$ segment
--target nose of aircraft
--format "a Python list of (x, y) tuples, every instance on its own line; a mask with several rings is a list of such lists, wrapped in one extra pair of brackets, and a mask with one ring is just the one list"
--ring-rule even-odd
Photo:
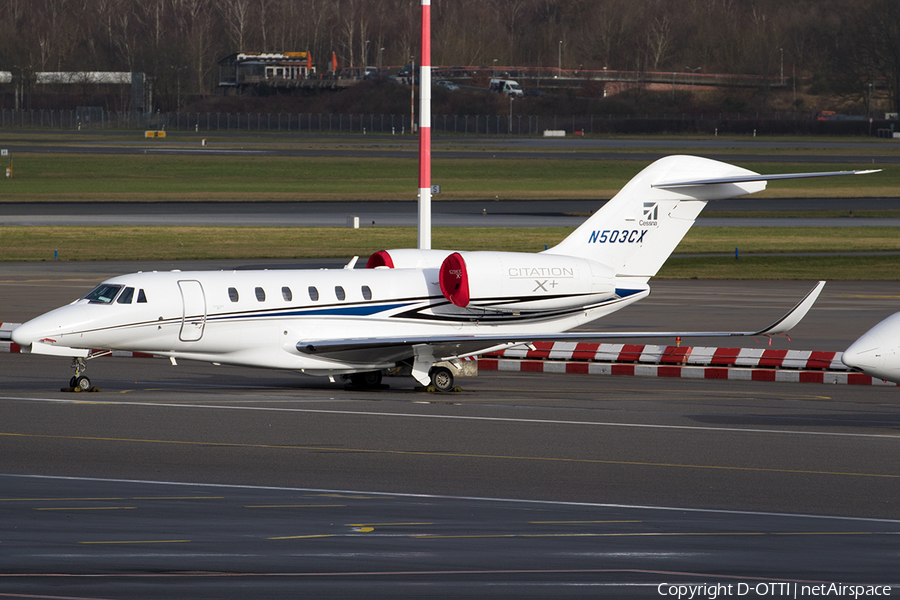
[(31, 327), (26, 327), (27, 323), (24, 323), (13, 329), (10, 335), (12, 341), (21, 346), (27, 346), (34, 341), (31, 330)]
[(35, 330), (30, 321), (13, 329), (11, 333), (11, 338), (14, 343), (20, 346), (28, 346), (33, 342), (37, 340), (35, 336)]
[(11, 331), (11, 340), (20, 346), (28, 346), (34, 342), (50, 339), (55, 340), (66, 333), (70, 333), (76, 328), (83, 326), (86, 317), (82, 307), (69, 305), (51, 311), (26, 322)]
[(854, 342), (850, 346), (842, 355), (842, 362), (849, 367), (859, 369), (871, 376), (894, 382), (900, 381), (900, 311), (880, 322)]
[(884, 363), (884, 344), (881, 336), (875, 330), (871, 330), (852, 343), (843, 353), (841, 359), (846, 366), (853, 368), (857, 368), (864, 371), (873, 371), (881, 369)]

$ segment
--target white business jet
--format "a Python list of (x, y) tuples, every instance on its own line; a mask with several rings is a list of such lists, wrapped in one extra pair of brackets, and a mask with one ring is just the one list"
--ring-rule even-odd
[(848, 367), (858, 369), (868, 375), (887, 381), (900, 383), (900, 313), (895, 313), (878, 323), (854, 342), (850, 346), (842, 355), (841, 360)]
[(217, 363), (292, 370), (315, 376), (348, 376), (356, 386), (379, 386), (383, 372), (406, 364), (417, 381), (443, 391), (453, 388), (453, 372), (435, 363), (462, 359), (493, 350), (539, 340), (591, 340), (637, 337), (773, 335), (787, 332), (807, 313), (824, 285), (821, 281), (793, 310), (771, 326), (753, 332), (669, 332), (561, 333), (626, 307), (649, 294), (648, 282), (672, 253), (708, 200), (731, 198), (763, 190), (767, 180), (866, 173), (859, 171), (764, 176), (726, 163), (690, 156), (671, 156), (656, 161), (637, 175), (612, 199), (559, 244), (541, 253), (477, 252), (402, 249), (375, 252), (368, 261), (367, 269), (142, 272), (111, 278), (77, 301), (35, 318), (12, 331), (12, 340), (26, 353), (73, 357), (72, 387), (89, 390), (92, 384), (83, 374), (85, 359), (121, 350)]

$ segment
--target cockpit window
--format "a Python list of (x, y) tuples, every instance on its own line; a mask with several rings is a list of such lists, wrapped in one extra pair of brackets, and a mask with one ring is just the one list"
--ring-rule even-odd
[(111, 304), (123, 286), (117, 285), (101, 284), (84, 297), (82, 298), (96, 304)]
[(134, 293), (134, 288), (130, 287), (126, 287), (116, 300), (117, 303), (122, 304), (131, 304), (133, 299)]
[(139, 289), (138, 297), (137, 302), (140, 303), (147, 303), (147, 299), (145, 293), (143, 289)]

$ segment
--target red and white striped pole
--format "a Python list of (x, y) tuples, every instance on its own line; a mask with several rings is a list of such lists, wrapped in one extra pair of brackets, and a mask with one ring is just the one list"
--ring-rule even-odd
[(419, 129), (419, 179), (418, 202), (418, 249), (431, 249), (431, 71), (430, 18), (431, 0), (421, 0), (422, 12), (421, 39)]

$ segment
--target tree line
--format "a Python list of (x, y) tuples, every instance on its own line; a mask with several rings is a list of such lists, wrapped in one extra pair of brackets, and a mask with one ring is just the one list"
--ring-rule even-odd
[[(769, 79), (805, 77), (838, 92), (868, 102), (868, 93), (881, 94), (895, 111), (900, 107), (900, 0), (556, 0), (432, 0), (432, 64), (459, 65), (561, 67), (567, 70), (693, 71), (758, 75)], [(333, 51), (341, 67), (404, 65), (418, 55), (420, 6), (419, 0), (59, 0), (0, 0), (0, 69), (22, 76), (39, 71), (135, 71), (145, 73), (154, 85), (157, 97), (172, 104), (187, 95), (215, 93), (218, 59), (237, 51), (311, 51), (320, 72), (327, 69)]]

